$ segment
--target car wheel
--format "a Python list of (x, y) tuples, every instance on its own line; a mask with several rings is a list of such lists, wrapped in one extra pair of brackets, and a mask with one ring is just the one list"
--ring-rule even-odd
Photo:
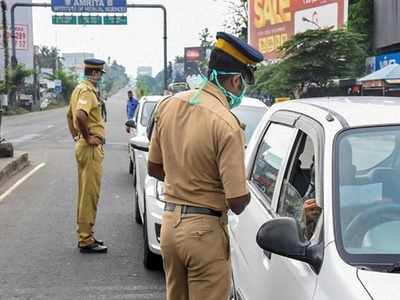
[(145, 267), (150, 270), (158, 270), (161, 268), (162, 264), (162, 260), (161, 256), (158, 255), (153, 253), (149, 248), (148, 236), (147, 231), (148, 233), (147, 223), (146, 210), (146, 206), (144, 209), (144, 218), (143, 231), (144, 247), (144, 251), (143, 262)]
[(131, 160), (133, 159), (129, 158), (129, 174), (134, 175), (135, 171), (135, 163)]
[(140, 211), (138, 201), (138, 195), (136, 181), (137, 183), (136, 177), (135, 175), (134, 180), (134, 199), (135, 213), (134, 211), (135, 217), (135, 222), (140, 225), (141, 223), (142, 225), (142, 220), (140, 215)]

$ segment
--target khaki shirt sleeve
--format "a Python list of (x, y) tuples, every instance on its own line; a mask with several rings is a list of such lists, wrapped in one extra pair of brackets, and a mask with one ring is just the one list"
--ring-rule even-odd
[(236, 198), (248, 194), (248, 191), (246, 183), (246, 178), (244, 160), (244, 151), (245, 147), (243, 130), (227, 128), (224, 133), (222, 133), (218, 141), (218, 152), (217, 159), (218, 167), (224, 189), (226, 199)]
[(150, 145), (149, 150), (149, 155), (148, 160), (156, 164), (163, 164), (162, 154), (160, 145), (159, 132), (159, 131), (157, 127), (158, 123), (155, 123), (151, 137)]
[(91, 110), (97, 106), (97, 100), (96, 96), (93, 92), (89, 91), (82, 91), (79, 95), (79, 96), (76, 107), (76, 111), (81, 110), (85, 111), (89, 116)]
[(68, 107), (67, 114), (67, 118), (69, 119), (73, 119), (72, 109), (71, 108), (71, 103)]

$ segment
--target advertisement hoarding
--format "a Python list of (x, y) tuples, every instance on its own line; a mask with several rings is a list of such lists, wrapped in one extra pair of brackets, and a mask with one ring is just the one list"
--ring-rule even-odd
[(343, 27), (347, 20), (348, 0), (249, 0), (249, 40), (250, 44), (259, 50), (264, 56), (267, 59), (273, 60), (278, 58), (277, 49), (294, 34), (303, 32), (309, 29), (313, 29), (331, 27), (335, 29)]
[[(28, 26), (26, 25), (16, 25), (15, 27), (15, 31), (16, 49), (19, 50), (28, 50), (29, 46), (29, 42), (28, 38), (29, 38), (28, 30)], [(8, 27), (7, 38), (8, 36), (8, 43), (11, 47), (11, 29), (12, 28)], [(0, 27), (0, 41), (4, 40), (3, 39), (3, 29), (1, 25)], [(3, 49), (3, 45), (4, 44), (0, 43), (0, 49)]]

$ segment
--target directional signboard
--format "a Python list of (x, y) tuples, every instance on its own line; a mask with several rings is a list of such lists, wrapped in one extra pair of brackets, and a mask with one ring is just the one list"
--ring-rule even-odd
[(104, 16), (103, 19), (103, 24), (106, 25), (127, 25), (127, 16)]
[(85, 13), (123, 13), (127, 12), (127, 0), (51, 0), (52, 12), (73, 13)]
[(102, 17), (100, 16), (96, 16), (88, 15), (86, 16), (78, 16), (78, 24), (83, 25), (101, 25), (102, 23)]
[(64, 25), (73, 25), (77, 24), (77, 17), (75, 16), (64, 16), (53, 15), (52, 18), (52, 24), (54, 24), (59, 25), (57, 24)]

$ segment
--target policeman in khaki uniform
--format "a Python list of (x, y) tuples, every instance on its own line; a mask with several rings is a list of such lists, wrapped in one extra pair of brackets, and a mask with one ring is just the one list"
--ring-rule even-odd
[(99, 198), (102, 173), (102, 164), (104, 156), (103, 145), (105, 141), (105, 125), (101, 113), (101, 107), (98, 96), (96, 85), (104, 73), (103, 69), (105, 62), (97, 59), (88, 59), (84, 61), (85, 65), (85, 74), (86, 80), (82, 81), (74, 90), (71, 97), (67, 115), (68, 125), (71, 134), (76, 142), (75, 149), (75, 154), (78, 167), (78, 181), (77, 220), (78, 246), (83, 253), (103, 253), (107, 252), (107, 248), (101, 240), (96, 240), (93, 234), (93, 228), (95, 224), (97, 207)]
[(199, 90), (186, 91), (175, 95), (161, 102), (156, 113), (154, 129), (152, 133), (148, 166), (149, 174), (165, 182), (165, 194), (166, 202), (163, 217), (160, 242), (166, 276), (167, 300), (226, 300), (229, 296), (231, 276), (229, 238), (227, 228), (227, 212), (230, 208), (234, 213), (239, 214), (243, 211), (251, 199), (246, 186), (244, 159), (244, 133), (238, 121), (229, 110), (239, 105), (244, 94), (245, 84), (253, 84), (255, 65), (263, 60), (262, 54), (255, 49), (230, 34), (220, 32), (216, 35), (217, 40), (211, 54), (207, 79)]

